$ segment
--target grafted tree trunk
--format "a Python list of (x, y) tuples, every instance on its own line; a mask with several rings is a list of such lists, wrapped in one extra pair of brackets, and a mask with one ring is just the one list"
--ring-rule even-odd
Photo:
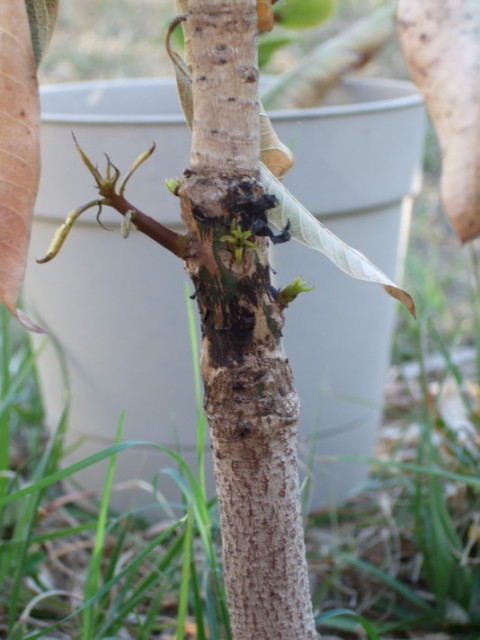
[(186, 265), (196, 289), (202, 327), (202, 371), (205, 389), (205, 407), (210, 427), (221, 521), (226, 587), (234, 640), (308, 640), (316, 637), (310, 598), (301, 517), (296, 448), (296, 428), (299, 406), (290, 369), (280, 344), (283, 315), (277, 292), (271, 287), (267, 239), (255, 233), (262, 230), (266, 212), (274, 200), (259, 185), (258, 74), (256, 63), (256, 0), (189, 0), (187, 24), (193, 82), (194, 118), (190, 167), (180, 188), (182, 214), (194, 242)]

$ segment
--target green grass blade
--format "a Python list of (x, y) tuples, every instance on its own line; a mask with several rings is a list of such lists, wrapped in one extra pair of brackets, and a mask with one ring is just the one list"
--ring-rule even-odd
[(145, 446), (154, 447), (158, 447), (174, 456), (176, 455), (169, 450), (147, 441), (128, 441), (112, 445), (75, 463), (32, 482), (28, 485), (11, 494), (0, 499), (0, 506), (12, 503), (40, 490), (44, 489), (71, 476), (75, 473), (95, 464), (111, 456), (119, 453), (127, 449)]
[(419, 596), (410, 588), (398, 580), (377, 567), (368, 562), (362, 560), (353, 556), (342, 556), (345, 562), (358, 568), (373, 576), (400, 595), (413, 605), (423, 611), (433, 615), (435, 610), (423, 599)]
[(151, 640), (154, 636), (153, 628), (156, 624), (159, 612), (161, 609), (162, 602), (165, 596), (165, 588), (163, 588), (158, 584), (148, 606), (148, 610), (144, 616), (144, 620), (138, 630), (139, 634), (139, 640)]
[(351, 455), (340, 455), (336, 456), (326, 456), (322, 458), (331, 462), (361, 462), (381, 467), (392, 468), (400, 470), (407, 471), (427, 476), (436, 477), (445, 480), (449, 480), (467, 485), (477, 490), (480, 489), (480, 477), (474, 477), (450, 471), (447, 469), (437, 467), (433, 468), (423, 464), (398, 462), (391, 460), (385, 460), (377, 458)]
[(207, 570), (204, 575), (203, 588), (205, 595), (206, 612), (209, 631), (212, 638), (221, 638), (218, 610), (217, 591), (215, 587), (215, 582), (209, 570)]
[[(30, 544), (42, 544), (42, 543), (60, 538), (60, 539), (81, 534), (96, 528), (96, 522), (90, 522), (80, 525), (71, 527), (64, 529), (50, 530), (45, 533), (32, 535), (30, 539)], [(11, 553), (24, 545), (25, 543), (24, 539), (20, 538), (12, 538), (14, 539), (2, 541), (0, 548), (0, 554)]]
[(476, 358), (476, 383), (480, 385), (480, 263), (474, 246), (470, 242), (469, 246), (470, 272), (473, 276), (470, 280), (470, 293), (473, 322), (473, 334)]
[[(2, 359), (1, 364), (0, 397), (2, 401), (8, 396), (11, 383), (10, 376), (10, 341), (8, 312), (2, 304), (0, 311), (1, 333), (1, 355)], [(5, 409), (0, 412), (0, 472), (6, 472), (9, 468), (10, 438), (10, 422), (8, 413)], [(7, 475), (0, 475), (0, 498), (6, 494), (8, 482)]]
[(197, 640), (207, 640), (204, 622), (204, 608), (201, 596), (199, 582), (194, 558), (192, 558), (190, 572), (194, 615), (196, 624)]
[(194, 379), (194, 384), (197, 426), (197, 465), (198, 483), (200, 488), (204, 495), (206, 494), (205, 471), (205, 451), (207, 427), (207, 420), (203, 408), (202, 383), (200, 371), (199, 356), (199, 349), (195, 317), (195, 312), (190, 295), (190, 290), (187, 283), (185, 289), (187, 313)]
[[(107, 533), (113, 533), (117, 523), (119, 526), (119, 531), (117, 535), (113, 549), (108, 558), (108, 564), (104, 574), (104, 581), (107, 582), (113, 578), (123, 549), (127, 539), (127, 535), (130, 527), (130, 516), (128, 515), (117, 522), (111, 524), (107, 529)], [(107, 594), (99, 603), (99, 607), (101, 611), (106, 612), (109, 608), (109, 599)]]
[(436, 345), (445, 361), (447, 371), (452, 376), (456, 383), (460, 397), (467, 412), (471, 414), (471, 406), (470, 401), (463, 387), (463, 377), (459, 367), (454, 362), (448, 346), (443, 338), (432, 322), (430, 322), (430, 332)]
[(209, 580), (208, 584), (211, 604), (208, 615), (209, 621), (209, 629), (212, 637), (216, 637), (214, 629), (218, 628), (217, 617), (221, 620), (226, 636), (226, 640), (230, 640), (231, 634), (226, 598), (220, 569), (212, 538), (212, 523), (209, 509), (204, 496), (188, 468), (189, 481), (188, 485), (184, 476), (174, 469), (167, 468), (162, 471), (175, 479), (186, 499), (188, 504), (192, 506), (195, 517), (195, 523), (201, 539), (208, 569)]
[[(160, 588), (161, 578), (166, 581), (168, 576), (176, 571), (177, 567), (176, 559), (180, 558), (183, 545), (184, 533), (181, 533), (169, 546), (163, 555), (162, 555), (155, 561), (149, 574), (138, 584), (132, 588), (133, 575), (133, 571), (130, 578), (127, 576), (114, 601), (111, 605), (108, 618), (100, 630), (101, 634), (111, 633), (112, 629), (120, 624), (122, 619), (126, 619), (147, 594), (154, 587), (160, 592), (164, 591)], [(158, 614), (158, 609), (155, 609), (152, 604), (144, 626), (146, 628), (152, 624)]]
[(381, 640), (381, 639), (373, 624), (371, 623), (365, 618), (354, 611), (347, 609), (341, 608), (327, 611), (320, 614), (315, 617), (315, 622), (320, 625), (332, 620), (331, 619), (348, 617), (353, 618), (355, 622), (363, 628), (366, 633), (369, 640)]
[(187, 465), (182, 460), (183, 466), (182, 470), (188, 479), (188, 484), (183, 476), (176, 469), (168, 468), (163, 469), (162, 472), (174, 479), (178, 485), (187, 501), (187, 503), (192, 505), (198, 530), (202, 540), (208, 563), (215, 563), (215, 553), (212, 544), (210, 529), (210, 518), (207, 504), (205, 500), (204, 495)]
[[(108, 464), (97, 522), (96, 534), (92, 553), (87, 572), (84, 596), (86, 601), (93, 598), (98, 589), (101, 574), (102, 552), (104, 547), (109, 504), (111, 492), (116, 466), (117, 459), (116, 455), (112, 455)], [(85, 610), (82, 617), (82, 622), (83, 634), (85, 638), (94, 638), (94, 625), (96, 612), (92, 606)], [(116, 432), (115, 443), (118, 444), (121, 440), (125, 423), (125, 412), (123, 411), (120, 418)]]
[(130, 572), (135, 571), (149, 554), (156, 550), (158, 546), (168, 539), (185, 520), (183, 517), (182, 519), (174, 523), (145, 546), (135, 559), (118, 572), (111, 580), (98, 589), (97, 593), (89, 600), (77, 609), (67, 616), (46, 628), (23, 637), (22, 640), (38, 640), (64, 623), (81, 614), (89, 607), (100, 599), (125, 577)]
[[(16, 621), (17, 612), (20, 605), (19, 598), (23, 583), (23, 577), (25, 573), (25, 567), (31, 542), (31, 538), (39, 505), (43, 497), (43, 492), (39, 491), (29, 495), (28, 499), (21, 506), (21, 512), (15, 527), (14, 538), (23, 540), (23, 544), (19, 549), (16, 557), (12, 559), (13, 577), (10, 599), (8, 619), (9, 629), (13, 629)], [(58, 450), (57, 441), (62, 440), (66, 426), (64, 414), (49, 442), (35, 473), (36, 476), (48, 475), (57, 463), (56, 454)]]
[(190, 571), (192, 555), (193, 527), (193, 508), (189, 505), (186, 522), (183, 551), (183, 557), (181, 573), (181, 579), (179, 593), (179, 599), (177, 616), (176, 640), (184, 640), (186, 624), (188, 612), (188, 606), (190, 579)]
[[(209, 506), (205, 501), (205, 497), (192, 473), (181, 459), (175, 455), (171, 456), (179, 462), (180, 470), (169, 468), (163, 469), (162, 472), (171, 477), (177, 483), (185, 498), (190, 515), (187, 519), (188, 524), (182, 538), (177, 541), (172, 548), (166, 563), (162, 561), (159, 570), (162, 574), (171, 565), (175, 556), (180, 556), (182, 548), (184, 552), (182, 563), (179, 607), (177, 633), (184, 633), (184, 629), (187, 612), (188, 599), (190, 592), (190, 569), (192, 562), (191, 556), (189, 565), (187, 565), (189, 554), (186, 549), (191, 548), (194, 530), (199, 530), (209, 564), (217, 569), (217, 582), (221, 580), (218, 569), (217, 562), (210, 531), (211, 527)], [(157, 578), (156, 575), (151, 575), (135, 588), (126, 581), (116, 598), (116, 602), (109, 614), (108, 620), (101, 628), (102, 633), (110, 632), (115, 626), (120, 618), (130, 614), (143, 595), (154, 583)], [(153, 619), (151, 614), (149, 625)]]
[[(206, 503), (205, 498), (193, 474), (184, 461), (175, 453), (161, 446), (141, 441), (134, 441), (115, 444), (95, 454), (64, 469), (48, 473), (45, 477), (40, 477), (32, 481), (30, 485), (22, 488), (10, 495), (4, 497), (1, 504), (8, 504), (28, 498), (37, 501), (40, 493), (53, 484), (69, 477), (76, 472), (111, 456), (117, 455), (123, 451), (137, 446), (153, 448), (168, 453), (181, 469), (182, 473), (176, 472), (176, 479), (182, 483), (184, 494), (188, 496), (195, 518), (194, 521), (198, 529), (208, 556), (208, 565), (216, 569), (216, 574), (213, 578), (217, 597), (222, 594), (221, 578), (211, 536), (210, 505)], [(90, 599), (70, 616), (82, 615), (87, 608), (95, 604), (98, 610), (103, 597), (121, 579), (125, 580), (137, 568), (139, 563), (132, 563), (95, 592)], [(109, 616), (108, 625), (111, 630), (122, 620), (118, 616), (115, 620)], [(86, 613), (87, 622), (84, 635), (92, 633), (92, 626)], [(21, 538), (15, 538), (14, 542), (15, 548), (23, 550), (27, 547), (21, 547)], [(148, 545), (145, 552), (139, 555), (138, 562), (149, 552), (154, 549), (152, 545)], [(105, 522), (99, 524), (99, 531), (105, 532)], [(64, 622), (67, 618), (51, 626), (51, 630)], [(224, 599), (222, 595), (219, 609), (224, 609)], [(37, 632), (27, 638), (42, 637)], [(135, 602), (123, 602), (133, 607)], [(97, 540), (102, 540), (103, 532)], [(127, 609), (123, 608), (121, 613), (125, 613)], [(52, 467), (45, 467), (49, 472)], [(52, 451), (56, 450), (52, 443)], [(107, 621), (100, 626), (105, 627)], [(231, 637), (227, 630), (227, 638)], [(148, 583), (149, 588), (153, 583)], [(17, 632), (17, 627), (12, 632)]]

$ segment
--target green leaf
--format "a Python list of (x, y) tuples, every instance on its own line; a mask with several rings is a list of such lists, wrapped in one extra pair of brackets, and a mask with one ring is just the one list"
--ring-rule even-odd
[(51, 37), (58, 13), (59, 0), (25, 0), (29, 21), (32, 44), (37, 65), (39, 65), (43, 54)]
[[(365, 618), (354, 611), (347, 609), (341, 608), (337, 609), (326, 611), (316, 616), (315, 620), (317, 624), (324, 624), (329, 620), (335, 618), (352, 617), (356, 623), (362, 627), (367, 634), (368, 640), (381, 640), (374, 626)], [(343, 628), (340, 624), (339, 628)]]
[(346, 555), (344, 557), (345, 562), (362, 570), (380, 580), (383, 584), (392, 589), (413, 605), (425, 613), (432, 614), (434, 610), (432, 606), (413, 588), (387, 573), (381, 569), (366, 561), (364, 561), (354, 556)]
[(258, 63), (260, 68), (264, 67), (269, 61), (273, 55), (278, 49), (291, 43), (298, 39), (298, 35), (294, 32), (279, 28), (271, 32), (266, 33), (259, 36), (258, 53)]
[[(87, 571), (84, 592), (84, 600), (89, 601), (95, 597), (100, 584), (101, 574), (102, 553), (105, 543), (110, 495), (116, 468), (117, 457), (115, 454), (110, 457), (104, 482), (99, 512), (97, 522), (96, 534)], [(97, 611), (93, 606), (85, 610), (82, 617), (82, 625), (84, 638), (92, 637), (94, 633), (95, 619)], [(126, 412), (122, 411), (116, 431), (115, 444), (120, 443), (125, 424)]]
[(276, 18), (283, 26), (294, 29), (303, 29), (317, 26), (331, 17), (336, 7), (336, 0), (287, 0), (286, 4), (277, 4), (275, 7)]

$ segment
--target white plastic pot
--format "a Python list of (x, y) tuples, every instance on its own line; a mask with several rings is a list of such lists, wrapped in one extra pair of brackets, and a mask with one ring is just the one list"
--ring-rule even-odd
[[(163, 178), (180, 175), (188, 165), (190, 134), (181, 115), (172, 78), (79, 83), (42, 88), (42, 180), (37, 205), (25, 294), (28, 308), (48, 327), (65, 352), (71, 388), (69, 442), (85, 435), (84, 443), (71, 455), (77, 459), (112, 441), (121, 409), (126, 408), (125, 440), (150, 440), (182, 451), (190, 465), (195, 466), (196, 427), (193, 377), (185, 298), (186, 276), (178, 259), (135, 231), (126, 241), (119, 232), (119, 214), (105, 209), (101, 221), (117, 230), (108, 233), (96, 223), (94, 212), (82, 214), (57, 258), (43, 266), (33, 261), (44, 254), (55, 231), (71, 209), (95, 197), (93, 181), (76, 153), (71, 132), (92, 160), (104, 167), (104, 151), (122, 172), (155, 140), (158, 150), (130, 182), (126, 195), (137, 207), (180, 231), (179, 201), (164, 188)], [(327, 105), (313, 109), (272, 113), (272, 120), (281, 140), (293, 146), (297, 163), (284, 181), (288, 188), (341, 238), (363, 252), (392, 278), (401, 278), (413, 194), (419, 185), (425, 114), (419, 96), (408, 82), (351, 78), (333, 92)], [(312, 509), (337, 503), (365, 482), (368, 470), (366, 464), (320, 461), (324, 456), (349, 454), (372, 455), (382, 409), (382, 396), (394, 320), (394, 303), (379, 286), (353, 280), (333, 267), (323, 256), (294, 242), (275, 247), (273, 258), (278, 284), (285, 285), (299, 275), (315, 286), (315, 291), (301, 296), (286, 312), (285, 343), (301, 398), (300, 449), (305, 460), (316, 450)], [(64, 382), (55, 350), (49, 345), (40, 358), (39, 370), (49, 424), (55, 424), (64, 403)], [(168, 457), (150, 450), (134, 449), (118, 456), (117, 480), (139, 477), (149, 481), (163, 466), (175, 466)], [(87, 488), (101, 488), (104, 470), (99, 464), (78, 477)], [(142, 493), (121, 492), (114, 501), (121, 509), (145, 500)], [(171, 480), (159, 475), (158, 485), (169, 499), (177, 495)]]

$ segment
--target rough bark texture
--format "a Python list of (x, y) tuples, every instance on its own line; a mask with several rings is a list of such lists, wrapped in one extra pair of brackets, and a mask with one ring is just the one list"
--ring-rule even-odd
[(202, 323), (202, 370), (205, 388), (205, 407), (210, 427), (222, 529), (226, 588), (234, 640), (307, 640), (316, 638), (310, 600), (300, 507), (296, 451), (296, 426), (299, 405), (288, 363), (280, 346), (282, 314), (275, 290), (271, 287), (267, 241), (263, 235), (266, 210), (273, 205), (273, 199), (264, 193), (258, 181), (258, 73), (256, 67), (256, 9), (254, 0), (190, 0), (187, 23), (193, 78), (194, 119), (191, 164), (180, 190), (183, 217), (193, 240), (187, 266), (195, 286)]

